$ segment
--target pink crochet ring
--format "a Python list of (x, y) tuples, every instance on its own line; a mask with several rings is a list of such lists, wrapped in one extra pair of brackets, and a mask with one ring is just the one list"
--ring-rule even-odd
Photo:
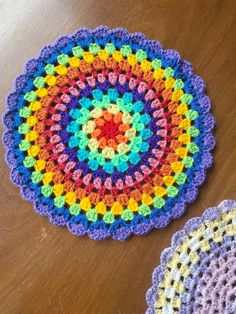
[(186, 223), (184, 229), (174, 234), (172, 238), (171, 246), (163, 251), (161, 255), (161, 264), (155, 270), (152, 277), (153, 286), (147, 291), (147, 302), (149, 307), (146, 314), (169, 314), (176, 313), (187, 314), (221, 313), (236, 314), (236, 201), (229, 200), (225, 200), (217, 207), (207, 209), (201, 217), (197, 217), (190, 220)]

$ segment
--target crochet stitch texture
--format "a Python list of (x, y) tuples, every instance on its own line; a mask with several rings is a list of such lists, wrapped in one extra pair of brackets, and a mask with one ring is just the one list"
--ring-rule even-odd
[(193, 218), (186, 223), (184, 229), (174, 234), (172, 238), (171, 247), (164, 250), (161, 255), (161, 265), (156, 268), (153, 274), (153, 285), (147, 293), (147, 302), (149, 307), (146, 313), (167, 314), (187, 314), (192, 313), (199, 314), (210, 313), (223, 313), (232, 314), (236, 313), (236, 201), (226, 200), (217, 207), (207, 209), (201, 217)]
[(163, 49), (159, 42), (147, 39), (142, 33), (131, 34), (122, 28), (112, 29), (102, 26), (94, 30), (80, 29), (74, 34), (60, 37), (53, 45), (45, 46), (37, 57), (27, 62), (24, 73), (17, 77), (14, 91), (7, 97), (7, 110), (3, 119), (6, 130), (3, 139), (7, 151), (6, 159), (11, 169), (11, 180), (20, 187), (22, 196), (34, 204), (35, 212), (49, 217), (50, 221), (57, 225), (66, 225), (71, 232), (78, 235), (88, 234), (92, 239), (103, 239), (109, 237), (122, 241), (132, 234), (145, 234), (153, 228), (161, 228), (167, 226), (171, 219), (179, 217), (184, 213), (186, 205), (196, 199), (198, 187), (205, 180), (205, 170), (212, 165), (211, 151), (215, 143), (214, 138), (211, 133), (214, 125), (214, 119), (210, 112), (210, 100), (204, 93), (205, 85), (202, 79), (194, 74), (190, 63), (182, 59), (176, 51)]

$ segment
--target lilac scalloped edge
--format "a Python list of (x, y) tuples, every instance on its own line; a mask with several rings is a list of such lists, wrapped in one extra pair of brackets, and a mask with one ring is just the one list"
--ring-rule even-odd
[[(177, 51), (168, 49), (163, 49), (159, 41), (147, 39), (145, 35), (141, 33), (129, 33), (126, 29), (122, 28), (109, 29), (107, 26), (99, 26), (94, 29), (82, 28), (78, 29), (73, 35), (69, 34), (61, 36), (51, 45), (45, 45), (40, 51), (39, 55), (35, 58), (29, 59), (24, 68), (24, 72), (19, 75), (15, 80), (13, 92), (9, 93), (7, 97), (6, 107), (6, 111), (2, 118), (5, 131), (2, 138), (6, 148), (5, 160), (11, 170), (11, 179), (16, 185), (20, 187), (20, 192), (23, 198), (33, 203), (35, 211), (40, 215), (47, 216), (54, 225), (61, 226), (65, 226), (74, 234), (78, 236), (87, 234), (91, 238), (97, 240), (105, 239), (111, 237), (117, 240), (125, 240), (133, 234), (138, 235), (143, 235), (149, 232), (154, 228), (164, 228), (169, 224), (172, 219), (176, 219), (184, 214), (186, 210), (186, 204), (194, 201), (198, 194), (198, 188), (204, 183), (206, 176), (206, 171), (213, 163), (211, 152), (215, 145), (215, 140), (212, 133), (215, 123), (214, 118), (210, 112), (210, 101), (208, 97), (205, 93), (205, 84), (201, 77), (194, 74), (191, 63), (181, 58)], [(210, 128), (208, 125), (207, 135), (204, 142), (206, 147), (205, 156), (205, 160), (200, 171), (195, 173), (195, 177), (198, 177), (198, 182), (195, 182), (193, 186), (187, 190), (184, 196), (185, 200), (175, 204), (171, 213), (164, 217), (158, 217), (154, 220), (150, 220), (149, 223), (141, 223), (134, 227), (127, 228), (123, 227), (117, 229), (112, 233), (108, 230), (93, 230), (87, 229), (81, 224), (73, 225), (65, 220), (63, 216), (56, 215), (50, 212), (46, 205), (38, 205), (33, 193), (23, 184), (14, 182), (13, 176), (17, 176), (17, 171), (13, 163), (6, 156), (11, 150), (6, 143), (7, 142), (4, 138), (9, 130), (4, 120), (7, 115), (12, 110), (11, 97), (15, 97), (18, 90), (24, 82), (29, 74), (33, 72), (35, 64), (41, 61), (45, 54), (58, 50), (67, 45), (69, 39), (83, 39), (83, 36), (96, 36), (100, 38), (109, 34), (126, 40), (130, 39), (161, 53), (167, 57), (176, 59), (182, 62), (181, 68), (184, 72), (188, 73), (188, 77), (193, 80), (194, 88), (198, 90), (201, 97), (199, 101), (200, 105), (207, 110), (210, 121)]]
[(155, 314), (155, 303), (159, 285), (163, 279), (163, 274), (167, 264), (171, 259), (172, 254), (175, 250), (178, 245), (182, 243), (184, 237), (189, 234), (189, 233), (198, 229), (200, 225), (206, 221), (213, 221), (217, 219), (223, 212), (229, 212), (236, 207), (236, 201), (232, 200), (223, 200), (219, 205), (215, 207), (211, 207), (205, 210), (201, 217), (194, 217), (187, 221), (182, 230), (178, 231), (172, 235), (171, 242), (171, 246), (165, 249), (161, 252), (160, 261), (160, 265), (155, 268), (152, 275), (152, 286), (148, 290), (146, 294), (146, 299), (148, 307), (146, 314)]

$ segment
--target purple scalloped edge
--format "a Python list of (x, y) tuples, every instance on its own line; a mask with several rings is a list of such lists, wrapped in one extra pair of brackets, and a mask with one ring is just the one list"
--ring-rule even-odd
[[(211, 152), (215, 145), (215, 140), (212, 133), (215, 123), (214, 117), (209, 113), (211, 106), (209, 97), (205, 94), (205, 84), (201, 77), (194, 74), (191, 63), (181, 58), (177, 51), (168, 49), (164, 49), (158, 41), (147, 39), (145, 35), (141, 33), (129, 33), (126, 29), (122, 28), (109, 29), (107, 26), (99, 26), (95, 29), (81, 28), (74, 33), (61, 36), (51, 45), (46, 45), (40, 50), (39, 55), (35, 58), (29, 59), (24, 68), (24, 72), (19, 75), (15, 80), (13, 92), (8, 94), (6, 104), (6, 111), (2, 119), (5, 130), (3, 134), (3, 142), (6, 148), (5, 160), (11, 170), (11, 179), (16, 185), (20, 187), (20, 192), (23, 198), (33, 203), (35, 211), (40, 215), (47, 216), (54, 225), (67, 227), (69, 231), (78, 236), (87, 234), (91, 238), (97, 240), (105, 239), (111, 237), (117, 240), (125, 240), (133, 234), (138, 235), (143, 235), (155, 228), (164, 228), (169, 224), (172, 219), (176, 219), (184, 214), (186, 210), (186, 205), (194, 201), (198, 194), (198, 187), (202, 185), (206, 177), (206, 171), (213, 163)], [(79, 224), (75, 226), (65, 221), (64, 217), (55, 215), (50, 212), (46, 205), (39, 206), (36, 201), (33, 194), (27, 187), (21, 184), (20, 176), (18, 175), (13, 161), (7, 156), (10, 152), (9, 141), (5, 139), (9, 130), (6, 120), (8, 115), (14, 108), (14, 99), (18, 90), (25, 86), (28, 76), (34, 72), (35, 68), (39, 62), (44, 62), (41, 60), (52, 52), (60, 49), (66, 46), (71, 39), (76, 40), (80, 40), (90, 36), (94, 36), (101, 39), (108, 34), (124, 41), (130, 39), (144, 46), (148, 46), (150, 50), (160, 52), (174, 62), (181, 62), (181, 68), (182, 72), (187, 74), (192, 80), (195, 90), (198, 90), (201, 97), (198, 102), (200, 106), (206, 110), (207, 116), (205, 123), (207, 130), (207, 135), (204, 142), (206, 150), (202, 159), (202, 168), (199, 172), (195, 173), (195, 179), (197, 179), (193, 186), (187, 190), (184, 196), (185, 200), (179, 203), (176, 203), (170, 215), (161, 216), (147, 223), (141, 223), (134, 227), (128, 229), (124, 227), (118, 228), (112, 233), (108, 230), (95, 230), (85, 229), (84, 226)]]
[(205, 210), (201, 217), (194, 217), (187, 221), (183, 229), (173, 234), (171, 241), (171, 246), (163, 250), (160, 257), (160, 265), (155, 268), (152, 275), (152, 287), (148, 289), (146, 295), (146, 299), (148, 307), (146, 314), (155, 314), (155, 303), (159, 285), (163, 279), (163, 274), (167, 264), (171, 259), (172, 254), (175, 250), (178, 245), (182, 243), (184, 237), (190, 232), (194, 231), (198, 229), (200, 225), (206, 221), (214, 221), (219, 217), (221, 213), (228, 212), (235, 208), (236, 208), (236, 201), (232, 200), (224, 200), (216, 207), (211, 207)]

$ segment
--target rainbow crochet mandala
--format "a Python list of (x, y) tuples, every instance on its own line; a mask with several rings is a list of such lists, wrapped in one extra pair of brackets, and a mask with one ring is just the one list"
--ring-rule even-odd
[(172, 244), (170, 248), (164, 250), (161, 255), (161, 265), (156, 268), (153, 274), (153, 286), (149, 290), (147, 294), (147, 300), (149, 307), (146, 314), (191, 314), (219, 313), (236, 314), (236, 201), (227, 200), (223, 202), (217, 207), (207, 209), (202, 217), (194, 218), (188, 221), (183, 230), (176, 233), (172, 238)]
[(94, 30), (80, 29), (74, 34), (60, 37), (55, 44), (43, 48), (37, 58), (31, 60), (26, 64), (25, 72), (16, 79), (14, 92), (10, 94), (7, 100), (7, 111), (4, 117), (5, 128), (4, 141), (7, 150), (6, 159), (11, 169), (11, 180), (20, 187), (22, 196), (33, 203), (36, 212), (49, 217), (50, 221), (57, 225), (66, 225), (71, 232), (78, 235), (88, 234), (92, 239), (103, 239), (109, 237), (122, 240), (133, 234), (145, 234), (153, 228), (165, 227), (172, 218), (177, 218), (183, 214), (187, 203), (191, 202), (196, 198), (198, 187), (205, 180), (205, 171), (212, 163), (211, 151), (215, 142), (211, 133), (214, 125), (214, 120), (210, 112), (210, 100), (204, 93), (205, 85), (202, 79), (194, 74), (190, 63), (182, 59), (176, 51), (163, 49), (157, 41), (147, 39), (143, 34), (137, 33), (131, 34), (122, 28), (111, 30), (106, 27), (99, 27)]

